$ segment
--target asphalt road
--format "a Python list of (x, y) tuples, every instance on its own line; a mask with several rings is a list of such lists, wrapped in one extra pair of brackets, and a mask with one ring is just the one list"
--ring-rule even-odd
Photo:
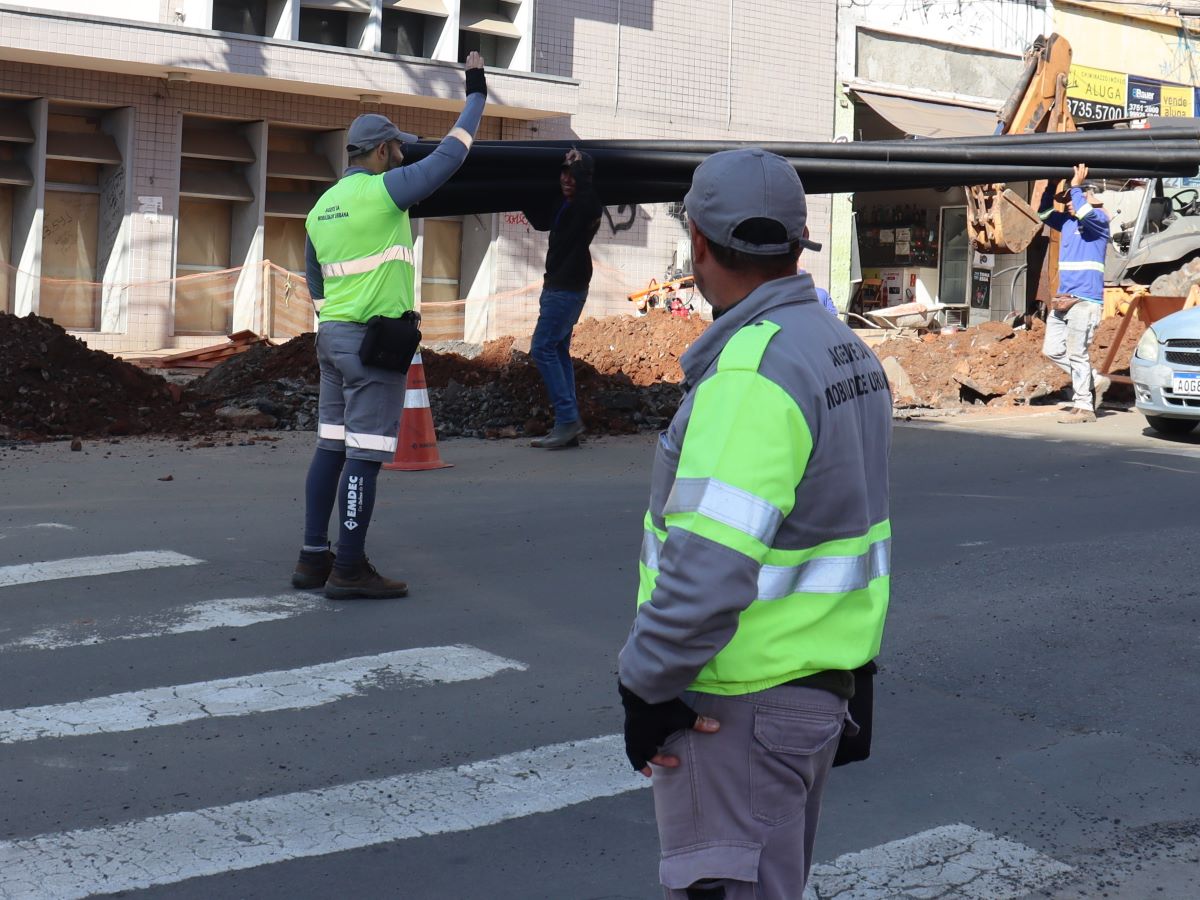
[[(441, 453), (455, 468), (425, 473), (385, 473), (367, 546), (379, 568), (411, 582), (408, 600), (332, 604), (290, 590), (311, 435), (290, 435), (277, 442), (198, 449), (145, 440), (0, 449), (0, 898), (120, 895), (181, 898), (656, 898), (657, 843), (650, 794), (619, 757), (614, 659), (630, 623), (653, 436), (589, 441), (578, 451), (543, 454), (516, 442), (446, 441)], [(818, 838), (815, 895), (843, 900), (919, 897), (1191, 898), (1200, 895), (1200, 723), (1193, 713), (1200, 688), (1200, 557), (1196, 547), (1200, 438), (1169, 442), (1144, 433), (1136, 413), (1110, 413), (1094, 426), (1055, 426), (1052, 416), (960, 418), (898, 426), (893, 457), (893, 599), (877, 688), (875, 752), (870, 761), (834, 773)]]

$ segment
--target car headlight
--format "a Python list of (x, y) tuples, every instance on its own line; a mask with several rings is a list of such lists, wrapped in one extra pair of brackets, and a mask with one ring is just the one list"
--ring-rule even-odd
[(1152, 363), (1158, 361), (1160, 354), (1160, 345), (1156, 334), (1152, 328), (1148, 328), (1145, 332), (1136, 347), (1136, 355), (1143, 360)]

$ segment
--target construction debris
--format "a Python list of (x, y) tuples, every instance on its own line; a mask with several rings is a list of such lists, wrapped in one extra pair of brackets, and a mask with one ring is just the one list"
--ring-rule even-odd
[(225, 343), (182, 352), (159, 358), (156, 363), (159, 367), (181, 369), (193, 368), (200, 369), (210, 369), (224, 361), (257, 345), (273, 346), (272, 341), (249, 330), (243, 330), (230, 335)]
[(200, 429), (199, 416), (185, 404), (179, 404), (168, 382), (101, 351), (92, 349), (49, 319), (36, 316), (21, 317), (0, 313), (0, 438), (7, 440), (28, 440), (165, 433), (188, 434)]
[[(302, 335), (278, 347), (264, 341), (230, 341), (239, 349), (183, 387), (87, 346), (47, 318), (0, 315), (0, 440), (36, 440), (150, 434), (181, 438), (210, 437), (194, 446), (212, 445), (213, 433), (264, 429), (312, 431), (317, 427), (319, 376), (313, 333)], [(973, 405), (1001, 406), (1060, 398), (1069, 378), (1040, 355), (1044, 326), (1036, 319), (1029, 331), (991, 322), (957, 332), (888, 339), (874, 348), (887, 371), (897, 409), (955, 410)], [(579, 402), (590, 435), (622, 434), (665, 427), (682, 397), (680, 358), (703, 331), (707, 323), (654, 310), (649, 315), (586, 320), (577, 327), (572, 345)], [(482, 345), (438, 345), (462, 352), (440, 352), (427, 348), (422, 353), (438, 437), (511, 438), (544, 434), (554, 420), (536, 364), (508, 337)], [(1145, 325), (1134, 319), (1123, 338), (1113, 371), (1124, 371)], [(1122, 320), (1110, 319), (1101, 324), (1091, 352), (1096, 365), (1103, 360)]]
[[(990, 322), (955, 332), (884, 341), (873, 348), (884, 364), (893, 388), (894, 405), (898, 408), (953, 409), (971, 405), (1012, 406), (1061, 395), (1070, 383), (1070, 377), (1042, 355), (1045, 324), (1035, 318), (1030, 328), (1015, 330), (1004, 322)], [(1114, 362), (1113, 372), (1128, 372), (1129, 361), (1145, 326), (1138, 320), (1131, 322)], [(1100, 366), (1115, 335), (1121, 319), (1113, 318), (1101, 322), (1091, 349), (1093, 365)], [(1119, 390), (1107, 395), (1111, 398), (1119, 395)]]

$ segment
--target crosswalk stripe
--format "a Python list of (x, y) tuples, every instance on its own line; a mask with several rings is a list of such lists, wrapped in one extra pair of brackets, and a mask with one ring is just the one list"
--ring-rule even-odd
[(54, 561), (5, 566), (0, 568), (0, 587), (62, 579), (101, 575), (165, 567), (202, 564), (202, 560), (171, 551), (159, 550), (73, 558)]
[(0, 652), (19, 650), (49, 650), (202, 631), (224, 627), (242, 627), (296, 616), (317, 611), (336, 611), (344, 609), (345, 605), (329, 604), (318, 595), (301, 593), (288, 593), (271, 596), (232, 598), (193, 604), (165, 610), (145, 617), (116, 618), (99, 628), (96, 623), (74, 624), (42, 629), (20, 638), (11, 639), (0, 645)]
[(1015, 900), (1026, 896), (1074, 869), (1023, 844), (960, 823), (939, 827), (862, 851), (844, 855), (828, 864), (814, 865), (809, 890), (805, 892), (805, 900), (836, 898), (840, 900), (887, 900), (898, 897), (953, 897), (957, 900)]
[(0, 744), (167, 726), (201, 719), (238, 716), (315, 707), (360, 694), (374, 688), (394, 688), (423, 683), (468, 681), (485, 678), (507, 669), (525, 671), (526, 665), (467, 645), (457, 645), (403, 650), (306, 667), (111, 695), (81, 701), (0, 711)]
[(302, 858), (320, 856), (404, 839), (469, 830), (643, 788), (650, 783), (632, 771), (625, 760), (621, 735), (609, 735), (586, 740), (550, 745), (456, 767), (413, 773), (161, 816), (96, 829), (71, 831), (0, 843), (0, 898), (80, 898), (96, 893), (139, 889)]
[(77, 529), (73, 526), (59, 523), (33, 523), (35, 524), (20, 526), (14, 526), (8, 529), (0, 530), (0, 540), (8, 538), (12, 533), (16, 531), (37, 529), (56, 530), (63, 530), (72, 531)]

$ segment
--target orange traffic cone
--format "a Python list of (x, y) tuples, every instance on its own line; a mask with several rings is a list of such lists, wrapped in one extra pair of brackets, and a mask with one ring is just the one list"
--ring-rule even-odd
[(397, 448), (392, 462), (383, 464), (383, 468), (389, 470), (414, 471), (452, 467), (440, 458), (429, 400), (422, 360), (419, 349), (414, 357), (407, 374), (405, 401), (399, 426)]

